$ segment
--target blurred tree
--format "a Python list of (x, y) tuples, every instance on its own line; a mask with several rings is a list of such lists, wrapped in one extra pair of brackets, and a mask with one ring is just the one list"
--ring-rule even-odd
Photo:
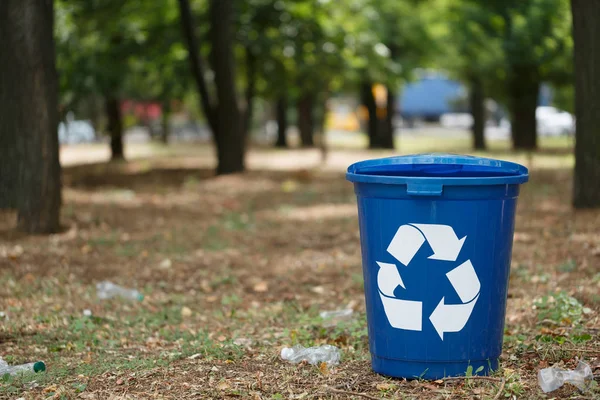
[(557, 84), (568, 84), (571, 74), (571, 65), (572, 38), (570, 34), (571, 24), (568, 0), (534, 0), (530, 1), (512, 0), (491, 0), (487, 1), (467, 0), (484, 9), (486, 13), (491, 13), (487, 21), (482, 21), (482, 26), (487, 30), (488, 34), (501, 40), (506, 70), (506, 88), (507, 102), (511, 116), (513, 148), (534, 150), (537, 146), (536, 110), (538, 103), (541, 82), (549, 82)]
[(146, 35), (144, 48), (137, 54), (130, 56), (129, 67), (130, 73), (125, 82), (124, 92), (134, 99), (146, 101), (157, 101), (161, 106), (161, 131), (160, 138), (163, 143), (168, 143), (170, 131), (170, 118), (172, 110), (172, 103), (179, 100), (183, 100), (191, 82), (186, 48), (181, 42), (181, 29), (177, 4), (177, 0), (162, 0), (152, 2), (152, 6), (145, 10), (144, 33)]
[(572, 0), (573, 30), (575, 45), (575, 79), (576, 83), (575, 92), (577, 125), (576, 129), (575, 168), (573, 205), (578, 208), (600, 207), (600, 63), (600, 0)]
[[(431, 1), (399, 0), (365, 0), (360, 2), (360, 10), (353, 10), (364, 18), (356, 22), (360, 39), (357, 55), (364, 60), (357, 62), (363, 66), (359, 70), (361, 100), (369, 114), (368, 124), (369, 148), (394, 148), (394, 128), (393, 122), (396, 110), (396, 100), (402, 82), (412, 77), (412, 73), (415, 68), (425, 66), (428, 60), (437, 50), (431, 34), (430, 29), (435, 7), (431, 7)], [(375, 82), (385, 85), (385, 90), (378, 96), (373, 92)]]
[(108, 131), (110, 135), (111, 158), (115, 160), (124, 159), (123, 136), (123, 125), (121, 111), (121, 100), (125, 94), (126, 80), (130, 75), (132, 59), (142, 51), (147, 44), (147, 26), (154, 3), (143, 3), (147, 8), (141, 8), (140, 4), (115, 0), (57, 0), (57, 18), (61, 23), (57, 25), (58, 68), (61, 75), (62, 98), (65, 110), (84, 98), (97, 93), (101, 94), (104, 100)]
[(504, 72), (504, 64), (500, 40), (489, 33), (484, 27), (494, 15), (486, 8), (468, 1), (456, 1), (449, 4), (447, 11), (443, 13), (443, 20), (447, 22), (447, 26), (439, 32), (438, 40), (445, 40), (448, 45), (439, 53), (440, 57), (439, 63), (444, 66), (457, 78), (465, 83), (469, 91), (469, 106), (473, 121), (472, 127), (473, 149), (482, 150), (486, 148), (485, 139), (486, 112), (484, 103), (487, 93), (497, 96), (503, 87), (497, 83), (503, 80), (502, 76)]
[[(188, 0), (179, 0), (181, 22), (187, 46), (192, 73), (197, 85), (202, 107), (212, 132), (216, 146), (218, 162), (217, 173), (222, 174), (239, 172), (244, 170), (244, 159), (246, 144), (246, 135), (244, 117), (238, 105), (236, 90), (235, 73), (233, 53), (233, 40), (232, 27), (234, 20), (234, 9), (232, 0), (209, 0), (209, 12), (210, 28), (209, 35), (211, 64), (214, 75), (215, 91), (214, 100), (211, 99), (206, 79), (204, 62), (200, 55), (200, 47), (196, 36), (192, 13)], [(250, 106), (245, 111), (250, 112)]]
[(58, 82), (55, 64), (55, 53), (53, 35), (53, 22), (54, 16), (52, 0), (4, 0), (0, 4), (0, 88), (0, 171), (0, 206), (18, 207), (18, 229), (30, 233), (52, 233), (59, 231), (61, 196), (61, 185), (58, 138)]

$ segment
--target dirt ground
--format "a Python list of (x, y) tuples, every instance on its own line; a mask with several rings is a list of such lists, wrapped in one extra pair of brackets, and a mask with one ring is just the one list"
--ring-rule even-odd
[[(531, 181), (523, 187), (519, 201), (501, 369), (490, 378), (435, 381), (387, 379), (370, 370), (355, 197), (339, 166), (379, 153), (332, 151), (329, 168), (299, 169), (306, 157), (317, 166), (315, 152), (293, 152), (295, 159), (264, 150), (252, 154), (253, 165), (277, 165), (273, 160), (287, 160), (286, 169), (261, 168), (243, 175), (214, 177), (204, 158), (191, 156), (189, 150), (184, 154), (137, 159), (123, 164), (95, 164), (67, 167), (64, 172), (63, 232), (49, 237), (26, 237), (13, 231), (14, 213), (0, 213), (0, 354), (9, 364), (45, 360), (47, 372), (15, 378), (0, 378), (0, 398), (109, 399), (167, 398), (336, 399), (493, 399), (600, 398), (600, 210), (574, 212), (570, 206), (571, 170), (562, 166), (570, 161), (550, 163), (547, 155), (520, 158), (532, 162)], [(541, 368), (557, 364), (571, 369), (582, 359), (589, 364), (597, 376), (584, 393), (569, 384), (546, 396), (538, 387), (536, 373)], [(340, 366), (333, 367), (290, 364), (279, 359), (280, 348), (297, 343), (305, 345), (334, 344), (344, 353)], [(94, 284), (105, 279), (142, 291), (144, 301), (98, 300)], [(352, 308), (352, 317), (329, 328), (319, 316), (319, 311)]]

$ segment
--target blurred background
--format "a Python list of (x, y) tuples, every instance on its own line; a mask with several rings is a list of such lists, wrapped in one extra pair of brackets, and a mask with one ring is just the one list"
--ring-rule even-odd
[[(595, 374), (587, 393), (568, 385), (547, 397), (599, 399), (600, 391), (600, 0), (0, 0), (0, 355), (10, 366), (43, 359), (48, 371), (21, 377), (0, 376), (0, 398), (230, 398), (445, 398), (543, 399), (537, 381), (538, 369), (557, 365), (573, 370), (584, 359)], [(515, 161), (529, 167), (530, 181), (519, 190), (501, 369), (485, 380), (448, 381), (390, 380), (371, 373), (356, 197), (344, 174), (349, 165), (359, 160), (427, 152), (451, 152)], [(282, 345), (336, 344), (344, 356), (336, 369), (289, 364), (279, 359)], [(107, 299), (106, 287), (130, 296)], [(340, 315), (348, 319), (331, 323), (321, 315)]]
[[(503, 1), (451, 0), (248, 0), (244, 1), (172, 0), (139, 1), (103, 0), (48, 0), (39, 5), (34, 2), (10, 2), (3, 5), (3, 82), (2, 133), (5, 156), (1, 185), (8, 188), (28, 185), (8, 172), (34, 168), (16, 156), (21, 148), (58, 183), (59, 169), (53, 155), (44, 168), (28, 144), (25, 131), (44, 129), (37, 140), (41, 153), (55, 153), (54, 138), (48, 139), (47, 130), (57, 128), (62, 165), (120, 160), (196, 149), (219, 175), (246, 170), (246, 155), (258, 149), (316, 148), (323, 163), (335, 149), (393, 149), (403, 153), (417, 151), (460, 151), (561, 149), (569, 153), (575, 144), (574, 55), (572, 12), (569, 0)], [(582, 24), (581, 49), (589, 42), (583, 36), (594, 34)], [(5, 192), (7, 206), (19, 203)], [(29, 37), (18, 30), (25, 28), (34, 33)], [(13, 82), (27, 82), (26, 87), (16, 87)], [(585, 200), (582, 204), (598, 204), (598, 200)], [(39, 111), (24, 111), (39, 106)]]

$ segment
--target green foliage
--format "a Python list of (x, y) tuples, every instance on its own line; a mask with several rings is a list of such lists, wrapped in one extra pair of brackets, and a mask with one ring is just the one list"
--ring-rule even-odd
[(180, 31), (176, 0), (162, 0), (150, 2), (126, 2), (115, 0), (90, 1), (84, 0), (58, 0), (55, 7), (57, 60), (57, 68), (60, 74), (61, 102), (63, 109), (73, 108), (93, 95), (121, 97), (143, 100), (153, 100), (165, 103), (175, 98), (181, 98), (188, 86), (186, 53), (180, 39)]
[(559, 292), (554, 294), (548, 295), (536, 300), (534, 304), (538, 312), (538, 318), (540, 321), (549, 320), (561, 325), (572, 326), (576, 326), (580, 324), (584, 314), (590, 312), (590, 310), (584, 307), (578, 300), (564, 292)]

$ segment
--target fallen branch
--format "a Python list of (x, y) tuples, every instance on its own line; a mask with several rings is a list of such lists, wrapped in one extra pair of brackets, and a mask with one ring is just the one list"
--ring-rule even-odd
[(494, 400), (498, 400), (501, 396), (505, 387), (506, 381), (504, 378), (502, 378), (500, 388), (499, 390), (493, 399)]
[(441, 379), (444, 381), (461, 380), (475, 379), (473, 380), (485, 380), (497, 382), (500, 382), (504, 380), (504, 378), (497, 378), (486, 376), (480, 376), (476, 375), (474, 376), (467, 376), (449, 377)]
[(340, 394), (344, 394), (350, 396), (357, 396), (373, 400), (380, 400), (380, 399), (369, 395), (365, 393), (347, 391), (338, 389), (336, 389), (329, 387), (325, 387), (326, 390), (335, 393)]
[(561, 348), (561, 350), (563, 350), (575, 352), (589, 353), (594, 354), (600, 354), (600, 349), (586, 349), (568, 348)]

